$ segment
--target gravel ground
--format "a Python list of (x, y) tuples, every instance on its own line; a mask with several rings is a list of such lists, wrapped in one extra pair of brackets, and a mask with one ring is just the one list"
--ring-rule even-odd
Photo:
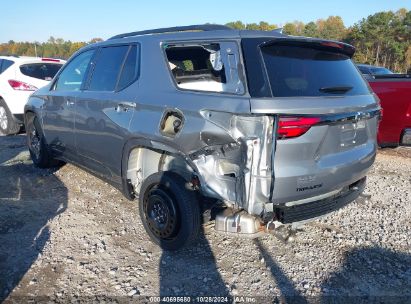
[(149, 296), (189, 295), (194, 296), (253, 296), (256, 302), (350, 302), (371, 301), (398, 302), (411, 301), (411, 148), (401, 148), (380, 150), (375, 164), (369, 175), (366, 193), (372, 197), (367, 200), (361, 199), (325, 218), (303, 227), (286, 242), (269, 234), (256, 240), (232, 238), (215, 232), (211, 225), (204, 226), (202, 239), (196, 246), (173, 253), (163, 252), (149, 241), (138, 216), (136, 203), (126, 200), (120, 192), (96, 178), (71, 165), (66, 165), (57, 170), (41, 170), (33, 167), (26, 149), (24, 136), (0, 137), (0, 302), (18, 302), (29, 297), (38, 300), (54, 300), (63, 302), (68, 299), (87, 300), (96, 299), (150, 301)]

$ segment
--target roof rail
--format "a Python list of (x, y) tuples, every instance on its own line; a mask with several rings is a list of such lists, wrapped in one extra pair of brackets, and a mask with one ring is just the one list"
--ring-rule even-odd
[(108, 40), (123, 38), (128, 37), (140, 35), (153, 34), (170, 33), (174, 32), (195, 31), (204, 31), (227, 30), (231, 30), (233, 29), (229, 27), (224, 25), (212, 24), (204, 24), (202, 25), (196, 25), (182, 26), (156, 29), (140, 31), (126, 33), (117, 35), (110, 38)]

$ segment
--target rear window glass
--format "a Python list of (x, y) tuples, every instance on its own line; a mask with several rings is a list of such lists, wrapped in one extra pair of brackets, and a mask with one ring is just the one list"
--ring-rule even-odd
[(374, 75), (382, 75), (393, 74), (393, 72), (385, 68), (371, 68), (371, 73)]
[(14, 62), (10, 60), (5, 59), (1, 59), (3, 60), (0, 60), (1, 64), (0, 62), (0, 74), (4, 72), (6, 70), (11, 66), (15, 63)]
[(270, 46), (261, 48), (273, 96), (278, 97), (309, 96), (353, 95), (369, 94), (368, 87), (349, 57), (343, 54), (305, 47), (285, 46)]
[(118, 77), (124, 60), (128, 50), (129, 46), (116, 46), (112, 47), (108, 47), (102, 48), (97, 56), (96, 63), (92, 76), (88, 90), (99, 91), (114, 91), (116, 87)]
[(366, 74), (370, 74), (369, 69), (366, 67), (361, 66), (357, 66), (361, 73)]
[(31, 77), (35, 78), (49, 81), (52, 80), (62, 66), (62, 64), (40, 63), (35, 63), (31, 64), (25, 64), (19, 67), (22, 74)]

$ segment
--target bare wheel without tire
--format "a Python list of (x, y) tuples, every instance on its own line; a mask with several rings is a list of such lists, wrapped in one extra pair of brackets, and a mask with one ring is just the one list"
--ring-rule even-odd
[(7, 105), (4, 101), (4, 100), (0, 98), (0, 132), (6, 135), (13, 135), (19, 133), (20, 129), (20, 125), (16, 122)]
[(195, 192), (186, 188), (186, 181), (178, 174), (171, 172), (158, 172), (147, 177), (143, 183), (140, 193), (139, 206), (140, 215), (145, 229), (152, 241), (165, 250), (177, 250), (191, 243), (196, 240), (199, 234), (201, 224), (199, 203)]

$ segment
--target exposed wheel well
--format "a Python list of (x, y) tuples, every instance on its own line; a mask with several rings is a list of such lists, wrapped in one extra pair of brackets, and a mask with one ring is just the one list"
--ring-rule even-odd
[(140, 146), (131, 148), (127, 156), (126, 170), (123, 174), (125, 177), (129, 188), (128, 190), (133, 192), (133, 196), (138, 197), (142, 183), (149, 176), (155, 173), (163, 171), (171, 171), (176, 173), (183, 177), (184, 179), (189, 180), (192, 178), (194, 171), (186, 161), (181, 157), (174, 155), (169, 152), (162, 150), (158, 150)]

